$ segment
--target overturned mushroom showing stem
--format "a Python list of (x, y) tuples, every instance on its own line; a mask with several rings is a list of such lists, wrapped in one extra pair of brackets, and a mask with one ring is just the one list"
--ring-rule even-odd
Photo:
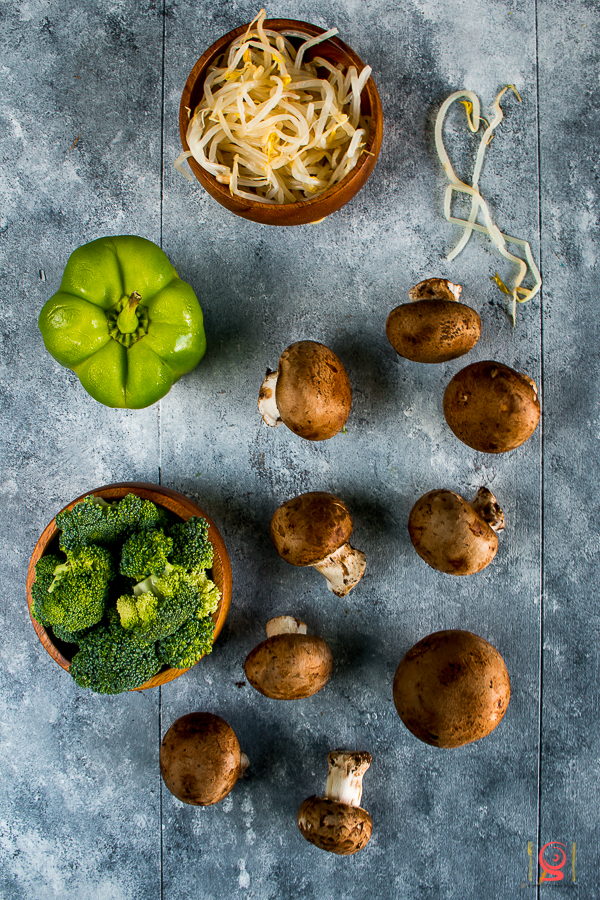
[(463, 287), (440, 278), (430, 278), (419, 283), (409, 291), (410, 302), (397, 307), (390, 312), (386, 324), (386, 334), (392, 346), (399, 355), (412, 361), (423, 363), (442, 363), (464, 355), (474, 347), (481, 335), (481, 321), (477, 311), (458, 301)]
[(297, 435), (311, 441), (321, 441), (332, 437), (342, 429), (349, 415), (352, 401), (351, 386), (344, 366), (335, 353), (322, 344), (312, 341), (300, 341), (289, 346), (281, 355), (276, 372), (268, 371), (259, 393), (258, 407), (265, 423), (270, 426), (284, 424)]
[(328, 776), (323, 797), (311, 796), (302, 803), (298, 812), (298, 826), (304, 838), (321, 849), (341, 855), (351, 855), (364, 848), (372, 835), (372, 821), (370, 816), (360, 805), (362, 794), (362, 781), (364, 774), (371, 765), (372, 757), (368, 752), (356, 752), (336, 750), (328, 754)]
[(502, 656), (494, 647), (482, 638), (467, 631), (449, 630), (434, 633), (422, 639), (407, 652), (396, 670), (393, 686), (394, 705), (405, 726), (421, 741), (442, 748), (455, 748), (485, 737), (497, 727), (507, 710), (510, 698), (510, 679)]
[(291, 616), (279, 616), (268, 621), (266, 627), (267, 639), (252, 650), (245, 662), (245, 671), (250, 684), (258, 691), (269, 698), (281, 700), (295, 700), (309, 697), (321, 690), (330, 678), (333, 666), (333, 658), (330, 648), (324, 640), (316, 636), (308, 635), (305, 623)]
[(534, 432), (540, 419), (540, 406), (536, 384), (528, 375), (517, 372), (504, 364), (492, 361), (482, 361), (465, 367), (453, 377), (446, 389), (443, 400), (444, 416), (453, 433), (468, 446), (483, 453), (502, 453), (515, 449), (527, 440)]
[(241, 752), (238, 740), (231, 726), (219, 716), (204, 712), (193, 712), (176, 720), (165, 734), (160, 751), (160, 768), (163, 779), (170, 792), (182, 802), (199, 806), (213, 805), (224, 799), (248, 767), (248, 758)]
[(419, 499), (413, 507), (409, 515), (408, 530), (413, 546), (421, 558), (433, 568), (445, 573), (458, 576), (474, 574), (485, 568), (494, 558), (498, 549), (497, 533), (504, 530), (505, 522), (503, 513), (493, 493), (487, 487), (481, 487), (473, 501), (469, 503), (453, 491), (443, 489), (431, 491)]
[(296, 566), (312, 566), (325, 577), (328, 588), (339, 597), (345, 596), (362, 578), (366, 565), (365, 554), (353, 548), (348, 542), (353, 530), (352, 517), (341, 499), (327, 492), (309, 492), (287, 501), (276, 510), (271, 521), (271, 538), (278, 553), (289, 563)]

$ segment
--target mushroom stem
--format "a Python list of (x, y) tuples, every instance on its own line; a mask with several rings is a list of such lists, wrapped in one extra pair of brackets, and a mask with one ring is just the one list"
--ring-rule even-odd
[(414, 286), (409, 292), (409, 299), (413, 302), (417, 302), (421, 300), (441, 300), (458, 301), (462, 291), (462, 286), (441, 278), (431, 278), (423, 281)]
[(240, 768), (239, 770), (238, 779), (244, 777), (249, 767), (249, 759), (247, 755), (242, 751), (240, 757)]
[(347, 542), (323, 560), (313, 564), (314, 568), (324, 576), (327, 582), (328, 589), (339, 597), (345, 596), (360, 580), (365, 572), (366, 564), (366, 557), (363, 552), (355, 549)]
[(267, 639), (280, 634), (307, 634), (307, 625), (300, 620), (288, 615), (284, 615), (270, 619), (266, 624), (266, 629)]
[(328, 753), (328, 762), (329, 770), (323, 798), (346, 804), (355, 807), (359, 807), (362, 795), (362, 780), (365, 773), (372, 763), (372, 756), (367, 752), (335, 750)]
[(269, 426), (274, 427), (283, 423), (276, 402), (276, 387), (278, 376), (278, 370), (273, 372), (267, 369), (267, 373), (259, 392), (258, 407), (264, 422)]
[(505, 527), (505, 520), (503, 512), (492, 492), (487, 488), (483, 486), (479, 488), (476, 496), (470, 505), (475, 511), (489, 526), (494, 532), (498, 533), (503, 531)]

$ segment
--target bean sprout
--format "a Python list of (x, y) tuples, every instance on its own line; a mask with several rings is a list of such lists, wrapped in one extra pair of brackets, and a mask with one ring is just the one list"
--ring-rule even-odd
[[(456, 91), (445, 100), (438, 113), (435, 125), (435, 140), (437, 152), (450, 182), (446, 189), (444, 200), (444, 213), (448, 222), (464, 227), (464, 231), (458, 243), (446, 258), (451, 261), (462, 251), (474, 230), (487, 234), (504, 257), (518, 266), (519, 270), (512, 290), (505, 286), (497, 272), (492, 279), (502, 291), (512, 297), (511, 315), (513, 326), (516, 322), (516, 304), (528, 301), (538, 293), (542, 285), (541, 275), (535, 262), (529, 242), (503, 234), (493, 222), (487, 204), (479, 192), (478, 185), (485, 152), (492, 138), (495, 129), (504, 118), (499, 101), (510, 87), (521, 103), (521, 98), (514, 85), (508, 85), (496, 97), (493, 106), (494, 116), (489, 123), (480, 116), (480, 106), (478, 96), (469, 90)], [(479, 145), (471, 185), (466, 184), (458, 179), (452, 167), (443, 142), (443, 123), (450, 106), (459, 98), (465, 107), (468, 125), (473, 134), (479, 130), (481, 120), (487, 124)], [(464, 220), (451, 216), (452, 197), (454, 190), (471, 196), (471, 207), (468, 219)], [(523, 247), (527, 261), (535, 282), (532, 289), (520, 287), (526, 275), (528, 266), (522, 259), (510, 253), (506, 246), (507, 242)], [(481, 210), (485, 225), (476, 222), (479, 211)]]

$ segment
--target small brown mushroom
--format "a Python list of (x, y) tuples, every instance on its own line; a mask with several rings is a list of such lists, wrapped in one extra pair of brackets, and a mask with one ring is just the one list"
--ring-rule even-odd
[(292, 700), (306, 698), (320, 691), (330, 678), (333, 666), (333, 658), (330, 648), (323, 639), (307, 634), (307, 624), (290, 616), (279, 616), (268, 621), (266, 627), (267, 639), (253, 649), (245, 660), (246, 676), (253, 687), (267, 697), (280, 700)]
[(500, 453), (512, 450), (524, 443), (534, 433), (540, 418), (540, 406), (536, 384), (529, 376), (517, 372), (504, 364), (492, 361), (484, 361), (472, 364), (464, 368), (453, 377), (445, 391), (443, 402), (444, 415), (449, 426), (456, 436), (469, 447), (484, 453)]
[(348, 542), (353, 530), (352, 517), (342, 500), (327, 492), (308, 492), (286, 502), (275, 511), (271, 521), (271, 537), (277, 551), (288, 563), (297, 566), (312, 566), (324, 575), (329, 589), (339, 597), (345, 596), (362, 578), (366, 565), (365, 554), (353, 548)]
[(199, 806), (206, 806), (218, 803), (230, 792), (238, 779), (248, 767), (248, 758), (240, 750), (239, 742), (231, 726), (219, 716), (204, 712), (194, 712), (178, 718), (171, 726), (163, 738), (160, 751), (160, 768), (163, 779), (170, 792), (182, 802)]
[(399, 716), (410, 731), (423, 742), (442, 748), (455, 748), (483, 738), (496, 728), (506, 712), (510, 698), (510, 680), (503, 658), (495, 648), (482, 638), (467, 631), (447, 630), (434, 633), (422, 639), (407, 652), (397, 668), (393, 684), (394, 703)]
[(372, 818), (360, 805), (362, 794), (362, 777), (373, 761), (369, 752), (352, 752), (337, 750), (328, 754), (328, 776), (323, 797), (312, 796), (303, 801), (298, 812), (298, 826), (304, 838), (321, 849), (341, 855), (351, 855), (364, 848), (372, 835)]
[(281, 355), (276, 372), (268, 371), (259, 393), (258, 407), (265, 423), (271, 427), (283, 423), (298, 436), (312, 441), (321, 441), (332, 437), (342, 429), (349, 415), (352, 401), (351, 386), (344, 366), (335, 353), (325, 346), (313, 341), (300, 341), (289, 346)]
[(419, 283), (409, 291), (410, 303), (402, 304), (391, 311), (386, 321), (386, 332), (391, 345), (399, 355), (412, 361), (423, 363), (442, 363), (464, 355), (474, 347), (481, 335), (481, 321), (478, 313), (468, 306), (458, 302), (462, 287), (440, 278), (430, 278)]
[(485, 568), (495, 557), (498, 547), (497, 533), (504, 529), (504, 517), (496, 499), (489, 489), (481, 487), (472, 503), (465, 501), (461, 496), (450, 490), (434, 490), (421, 497), (414, 505), (409, 515), (408, 530), (414, 548), (424, 561), (438, 571), (457, 576), (474, 574)]

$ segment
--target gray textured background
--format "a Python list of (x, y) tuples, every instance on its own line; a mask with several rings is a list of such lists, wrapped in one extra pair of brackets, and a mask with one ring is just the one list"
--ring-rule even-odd
[[(178, 101), (189, 70), (210, 42), (258, 12), (253, 4), (181, 0), (0, 0), (2, 330), (1, 380), (2, 522), (0, 685), (0, 897), (4, 900), (297, 900), (391, 900), (598, 897), (599, 650), (597, 480), (600, 430), (598, 345), (599, 5), (595, 0), (350, 0), (278, 3), (266, 12), (332, 27), (372, 66), (384, 107), (386, 139), (370, 183), (346, 208), (317, 225), (277, 230), (236, 219), (176, 172)], [(25, 596), (26, 565), (40, 531), (59, 509), (81, 491), (119, 480), (159, 481), (196, 498), (219, 526), (232, 558), (234, 589), (230, 617), (212, 655), (179, 680), (152, 691), (103, 698), (79, 689), (42, 649), (28, 620)], [(103, 408), (46, 353), (36, 326), (38, 311), (57, 286), (71, 250), (90, 239), (119, 232), (138, 234), (160, 243), (202, 301), (209, 345), (205, 360), (155, 407), (133, 412)], [(443, 388), (465, 361), (426, 368), (399, 360), (385, 339), (384, 320), (416, 281), (434, 274), (457, 280), (483, 320), (483, 337), (467, 361), (494, 357), (534, 376), (541, 388), (544, 421), (527, 445), (502, 457), (480, 455), (459, 444), (443, 422)], [(395, 715), (391, 693), (392, 674), (405, 651), (426, 633), (451, 626), (475, 631), (501, 650), (511, 675), (514, 696), (502, 724), (486, 741), (444, 752), (417, 742)], [(433, 122), (441, 101), (454, 89), (470, 87), (486, 106), (508, 81), (519, 87), (524, 103), (507, 96), (504, 120), (486, 156), (481, 188), (501, 229), (530, 239), (545, 279), (542, 295), (521, 309), (513, 332), (490, 274), (513, 274), (481, 236), (450, 264), (443, 258), (459, 235), (442, 217), (443, 175), (433, 149)], [(305, 337), (330, 345), (347, 365), (355, 396), (346, 433), (318, 446), (262, 424), (255, 405), (261, 378), (287, 344)], [(411, 505), (426, 490), (445, 486), (470, 496), (482, 482), (494, 489), (508, 517), (496, 562), (478, 576), (456, 580), (429, 569), (413, 552), (405, 527)], [(345, 499), (354, 515), (355, 545), (367, 553), (368, 573), (344, 601), (328, 593), (316, 572), (287, 567), (270, 546), (268, 522), (279, 502), (310, 489), (331, 490)], [(158, 767), (160, 739), (175, 718), (194, 709), (212, 710), (230, 721), (251, 761), (251, 772), (219, 807), (186, 807), (162, 788)], [(300, 801), (324, 787), (327, 750), (341, 746), (369, 750), (375, 761), (365, 777), (363, 801), (374, 821), (373, 839), (363, 853), (344, 860), (304, 843), (294, 821)], [(243, 659), (262, 637), (265, 620), (283, 612), (301, 617), (332, 646), (336, 670), (327, 688), (310, 700), (277, 704), (244, 685)], [(548, 841), (563, 841), (569, 856), (563, 882), (538, 885), (537, 850)], [(448, 132), (460, 175), (469, 177), (475, 144), (455, 117)], [(569, 863), (573, 841), (577, 856), (576, 883)]]

